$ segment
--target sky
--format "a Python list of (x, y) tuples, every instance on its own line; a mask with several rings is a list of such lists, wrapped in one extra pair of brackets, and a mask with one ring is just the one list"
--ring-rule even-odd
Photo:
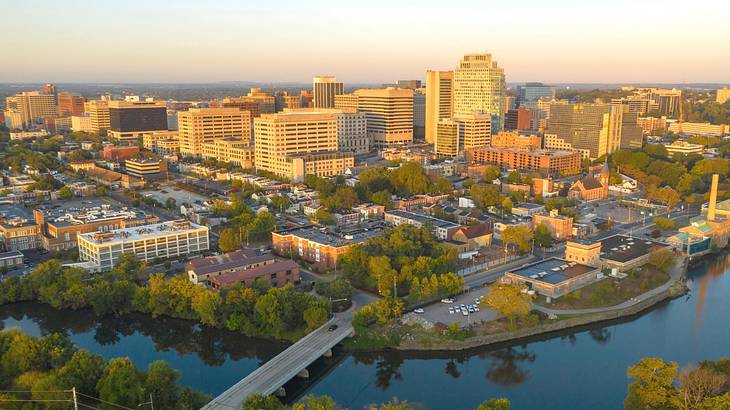
[(0, 82), (215, 82), (219, 81), (310, 82), (314, 75), (334, 75), (347, 83), (382, 83), (402, 79), (424, 79), (426, 69), (452, 70), (464, 53), (489, 52), (504, 69), (508, 82), (537, 81), (561, 83), (698, 82), (730, 83), (730, 1), (618, 0), (421, 1), (409, 0), (324, 1), (316, 0), (193, 0), (126, 0), (122, 1), (76, 0), (0, 0), (4, 38), (0, 61)]

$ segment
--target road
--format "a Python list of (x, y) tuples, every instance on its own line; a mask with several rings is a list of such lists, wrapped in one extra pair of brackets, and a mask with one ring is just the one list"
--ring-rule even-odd
[[(222, 409), (240, 409), (242, 403), (249, 395), (257, 393), (267, 395), (276, 393), (280, 387), (293, 378), (313, 362), (325, 354), (334, 346), (352, 334), (351, 318), (353, 309), (347, 312), (337, 315), (318, 329), (310, 333), (251, 373), (243, 379), (204, 406), (201, 410)], [(333, 330), (329, 329), (334, 325), (338, 327)]]

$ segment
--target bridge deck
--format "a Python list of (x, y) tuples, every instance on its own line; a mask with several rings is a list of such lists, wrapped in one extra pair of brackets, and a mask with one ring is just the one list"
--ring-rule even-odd
[[(257, 393), (267, 395), (275, 393), (278, 389), (317, 359), (351, 334), (353, 330), (349, 317), (335, 317), (316, 330), (310, 333), (254, 371), (207, 404), (200, 410), (211, 410), (240, 409), (243, 401), (250, 395)], [(328, 329), (333, 323), (339, 327), (332, 331)]]

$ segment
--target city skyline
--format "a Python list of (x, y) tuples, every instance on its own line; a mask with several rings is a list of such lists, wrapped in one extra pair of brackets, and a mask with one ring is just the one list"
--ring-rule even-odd
[[(426, 70), (452, 70), (462, 54), (490, 52), (505, 72), (508, 82), (540, 81), (555, 83), (661, 83), (730, 82), (730, 55), (720, 51), (730, 49), (730, 40), (723, 32), (723, 18), (730, 10), (728, 3), (714, 2), (706, 7), (687, 10), (680, 2), (615, 2), (610, 7), (561, 1), (553, 3), (526, 2), (520, 7), (504, 4), (483, 4), (466, 1), (447, 6), (436, 2), (387, 4), (378, 1), (362, 8), (322, 1), (303, 4), (288, 1), (274, 5), (225, 1), (201, 11), (198, 3), (184, 1), (168, 4), (162, 2), (90, 3), (79, 1), (56, 3), (37, 1), (32, 4), (9, 4), (5, 8), (7, 31), (14, 35), (5, 48), (6, 65), (0, 76), (0, 82), (105, 82), (124, 83), (145, 82), (190, 83), (232, 81), (309, 83), (317, 75), (333, 75), (345, 83), (385, 83), (400, 78), (424, 79)], [(676, 18), (681, 6), (682, 20)]]

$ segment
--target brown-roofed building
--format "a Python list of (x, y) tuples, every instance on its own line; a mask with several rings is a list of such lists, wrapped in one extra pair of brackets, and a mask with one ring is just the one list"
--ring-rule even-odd
[(493, 224), (488, 222), (459, 228), (452, 236), (451, 241), (465, 245), (461, 251), (472, 251), (483, 247), (487, 247), (491, 245), (493, 234)]
[(290, 283), (298, 283), (300, 280), (299, 266), (294, 261), (287, 259), (272, 259), (273, 262), (250, 269), (241, 269), (231, 272), (208, 277), (206, 281), (207, 286), (213, 289), (218, 290), (233, 286), (240, 283), (244, 286), (251, 286), (256, 279), (262, 279), (267, 281), (273, 286), (282, 287)]
[(597, 176), (591, 175), (574, 183), (571, 187), (567, 197), (578, 199), (585, 201), (593, 201), (608, 198), (609, 176), (609, 169), (606, 163), (603, 168)]
[(188, 262), (185, 267), (187, 273), (190, 281), (196, 284), (201, 284), (206, 283), (208, 279), (233, 272), (261, 267), (276, 262), (276, 258), (270, 254), (257, 255), (254, 251), (244, 250), (240, 250), (220, 255), (196, 259)]

